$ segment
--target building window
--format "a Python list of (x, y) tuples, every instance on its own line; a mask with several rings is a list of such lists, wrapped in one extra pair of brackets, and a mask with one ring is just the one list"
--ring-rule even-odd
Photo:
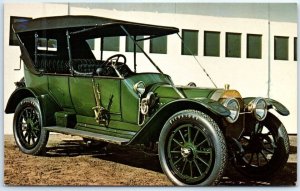
[(297, 37), (295, 37), (294, 40), (294, 61), (297, 61)]
[(286, 37), (276, 36), (274, 38), (274, 59), (277, 60), (288, 60), (288, 39), (290, 38)]
[(247, 37), (247, 58), (254, 58), (261, 59), (262, 57), (262, 35), (250, 34), (248, 34)]
[(226, 33), (226, 57), (235, 57), (240, 58), (241, 56), (241, 34), (239, 33)]
[(88, 43), (88, 44), (91, 50), (95, 50), (95, 39), (89, 39), (85, 41)]
[(57, 50), (57, 40), (55, 39), (39, 38), (38, 37), (38, 41), (37, 50), (49, 52), (56, 52)]
[[(134, 50), (134, 43), (131, 39), (130, 37), (126, 36), (126, 52), (133, 52)], [(144, 49), (144, 41), (138, 41), (137, 44)], [(136, 52), (142, 52), (138, 46), (136, 46)], [(142, 36), (137, 36), (136, 39), (137, 40), (145, 38)]]
[(181, 50), (181, 54), (184, 55), (198, 55), (198, 31), (194, 30), (182, 30), (182, 38), (183, 42)]
[(216, 32), (206, 31), (204, 33), (204, 56), (220, 56), (220, 32)]
[(9, 45), (18, 46), (19, 44), (18, 45), (18, 40), (12, 29), (12, 27), (13, 23), (20, 22), (24, 22), (32, 19), (33, 18), (25, 17), (21, 17), (11, 16), (10, 19), (10, 32), (9, 41)]
[(106, 51), (119, 51), (120, 38), (118, 37), (106, 37), (102, 40), (104, 41), (103, 44), (103, 50)]
[(150, 40), (150, 53), (166, 54), (167, 52), (167, 36), (164, 36), (160, 37), (154, 38)]

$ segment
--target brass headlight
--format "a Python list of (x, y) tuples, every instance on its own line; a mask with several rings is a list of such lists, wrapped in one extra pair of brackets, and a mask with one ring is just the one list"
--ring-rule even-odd
[(266, 101), (262, 98), (259, 97), (250, 102), (250, 111), (252, 111), (254, 116), (258, 121), (262, 121), (266, 118), (267, 114), (267, 105)]
[(233, 123), (236, 122), (239, 116), (240, 110), (240, 106), (238, 100), (234, 98), (227, 98), (223, 103), (223, 104), (230, 112), (230, 116), (226, 117), (226, 119), (229, 123)]

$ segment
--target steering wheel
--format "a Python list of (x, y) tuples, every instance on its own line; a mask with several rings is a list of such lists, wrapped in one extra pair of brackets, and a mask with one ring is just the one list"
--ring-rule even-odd
[[(124, 55), (120, 54), (116, 54), (111, 56), (103, 63), (103, 64), (106, 69), (106, 73), (108, 73), (108, 75), (113, 75), (111, 74), (116, 73), (111, 70), (115, 70), (116, 72), (119, 77), (124, 76), (120, 73), (122, 73), (122, 67), (123, 69), (126, 63), (126, 57)], [(123, 62), (119, 62), (120, 58), (123, 58), (124, 61)]]
[[(120, 67), (126, 64), (126, 57), (124, 55), (120, 54), (117, 54), (113, 55), (108, 58), (107, 59), (103, 64), (105, 66), (113, 66)], [(123, 58), (124, 61), (121, 64), (119, 61), (120, 58)]]

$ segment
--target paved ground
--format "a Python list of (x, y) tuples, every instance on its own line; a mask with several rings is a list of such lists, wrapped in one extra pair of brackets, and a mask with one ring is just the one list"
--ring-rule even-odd
[[(157, 155), (145, 154), (142, 150), (135, 147), (122, 147), (109, 145), (106, 150), (95, 150), (87, 149), (79, 137), (74, 137), (54, 134), (50, 136), (48, 147), (48, 151), (46, 156), (32, 156), (21, 153), (14, 143), (13, 136), (5, 135), (4, 182), (7, 185), (113, 185), (146, 186), (150, 185), (161, 186), (167, 186), (172, 184), (163, 173), (160, 167)], [(220, 184), (225, 186), (242, 185), (269, 185), (273, 186), (280, 185), (287, 185), (291, 186), (296, 184), (297, 174), (297, 164), (296, 149), (297, 141), (296, 136), (290, 136), (291, 148), (291, 153), (287, 165), (271, 179), (267, 181), (255, 181), (242, 176), (229, 166), (226, 171), (222, 179)]]

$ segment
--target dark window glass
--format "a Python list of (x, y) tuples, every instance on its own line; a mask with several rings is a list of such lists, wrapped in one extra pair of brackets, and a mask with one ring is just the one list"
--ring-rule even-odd
[(284, 37), (276, 36), (274, 38), (274, 59), (277, 60), (288, 60), (288, 37)]
[(23, 17), (19, 17), (11, 16), (10, 19), (10, 32), (9, 41), (9, 45), (13, 45), (17, 46), (18, 45), (18, 41), (16, 36), (13, 31), (12, 28), (13, 23), (20, 22), (24, 22), (32, 19), (33, 18)]
[(262, 35), (250, 34), (248, 34), (247, 37), (247, 58), (256, 58), (261, 59), (262, 57), (262, 52), (261, 54), (262, 48)]
[(226, 33), (226, 57), (235, 57), (240, 58), (241, 56), (241, 34), (239, 33)]
[(46, 52), (56, 52), (57, 50), (57, 40), (55, 39), (39, 38), (38, 39), (38, 43), (37, 50)]
[(154, 38), (150, 40), (150, 53), (154, 53), (165, 54), (167, 53), (167, 36), (164, 36), (160, 37)]
[(294, 41), (294, 61), (297, 61), (297, 39), (295, 36)]
[(220, 56), (220, 32), (216, 32), (206, 31), (204, 33), (204, 56)]
[(182, 38), (183, 42), (181, 52), (182, 55), (198, 55), (198, 31), (192, 30), (182, 30)]
[[(134, 50), (134, 43), (131, 39), (130, 37), (126, 36), (126, 52), (133, 52)], [(144, 48), (144, 41), (139, 41), (137, 42), (140, 47)], [(136, 46), (136, 52), (142, 52), (138, 46)], [(137, 40), (145, 38), (142, 36), (137, 36), (136, 39)], [(133, 36), (132, 38), (134, 38)]]
[(89, 39), (85, 41), (88, 43), (88, 44), (91, 50), (95, 50), (95, 39)]
[(102, 40), (104, 40), (103, 45), (103, 50), (106, 51), (119, 51), (120, 38), (118, 37), (106, 37)]

